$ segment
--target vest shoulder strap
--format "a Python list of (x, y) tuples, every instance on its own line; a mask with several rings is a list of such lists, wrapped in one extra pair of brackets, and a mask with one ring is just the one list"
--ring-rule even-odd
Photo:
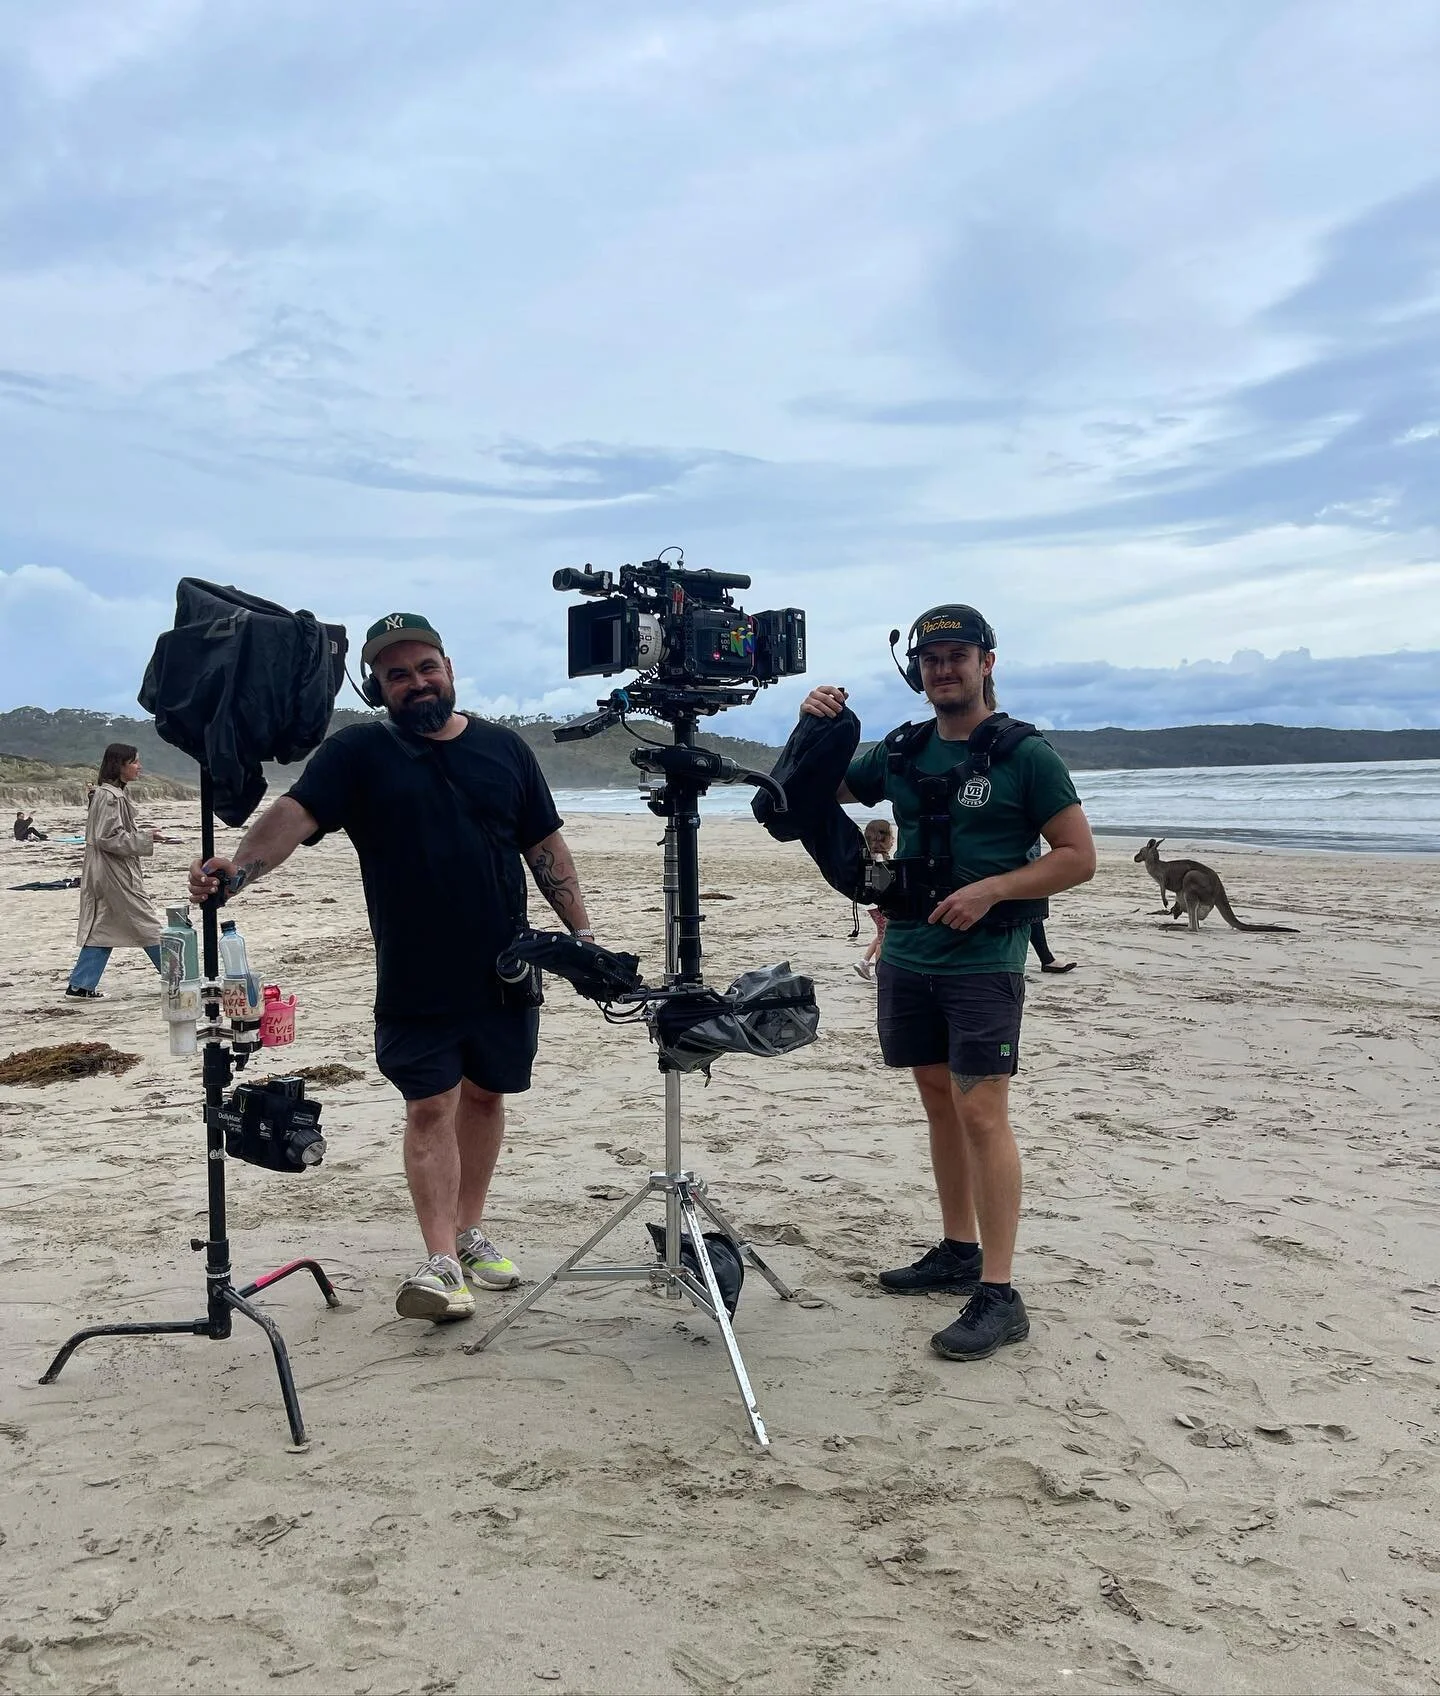
[[(998, 711), (979, 725), (968, 741), (968, 765), (975, 775), (985, 775), (994, 761), (1006, 759), (1024, 740), (1044, 734), (1033, 724)], [(934, 719), (919, 723), (907, 722), (890, 731), (883, 739), (891, 772), (910, 776), (912, 766), (928, 742), (935, 729)]]
[(889, 770), (903, 775), (929, 740), (935, 728), (934, 719), (916, 723), (908, 721), (887, 733), (884, 739), (884, 745), (887, 750)]
[(997, 712), (979, 726), (969, 739), (970, 765), (977, 775), (985, 774), (995, 760), (1007, 758), (1019, 745), (1031, 737), (1043, 735), (1033, 723), (1012, 718), (1007, 714)]

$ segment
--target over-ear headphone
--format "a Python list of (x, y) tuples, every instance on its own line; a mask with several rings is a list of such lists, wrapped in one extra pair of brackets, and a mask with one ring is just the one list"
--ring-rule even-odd
[(914, 693), (924, 693), (917, 635), (927, 640), (944, 639), (973, 645), (992, 653), (997, 645), (994, 630), (974, 608), (959, 604), (946, 604), (927, 610), (913, 623), (907, 636), (906, 665), (902, 667), (894, 652), (900, 636), (898, 628), (890, 631), (889, 644), (896, 668)]
[(373, 671), (369, 670), (362, 660), (361, 669), (361, 680), (358, 691), (369, 706), (378, 709), (384, 705), (380, 684)]

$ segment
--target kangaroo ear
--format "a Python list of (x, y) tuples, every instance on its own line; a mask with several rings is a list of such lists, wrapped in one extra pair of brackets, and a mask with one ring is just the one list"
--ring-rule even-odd
[(1158, 847), (1167, 839), (1152, 839), (1151, 846)]

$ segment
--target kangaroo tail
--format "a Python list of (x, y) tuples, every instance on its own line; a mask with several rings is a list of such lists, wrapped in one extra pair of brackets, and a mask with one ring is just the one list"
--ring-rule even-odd
[(1241, 931), (1256, 933), (1289, 934), (1299, 934), (1295, 927), (1270, 924), (1256, 924), (1240, 921), (1234, 913), (1218, 877), (1214, 880), (1216, 885), (1215, 906), (1222, 916), (1231, 927)]

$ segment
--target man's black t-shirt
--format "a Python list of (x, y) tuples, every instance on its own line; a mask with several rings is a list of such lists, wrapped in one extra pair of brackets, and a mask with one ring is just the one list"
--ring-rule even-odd
[(448, 741), (397, 736), (383, 721), (349, 727), (326, 739), (288, 793), (316, 819), (322, 833), (344, 829), (357, 850), (377, 956), (376, 1015), (385, 1018), (459, 1015), (500, 1004), (494, 961), (525, 921), (527, 883), (521, 854), (562, 827), (550, 792), (532, 749), (513, 731), (472, 718), (460, 736)]

